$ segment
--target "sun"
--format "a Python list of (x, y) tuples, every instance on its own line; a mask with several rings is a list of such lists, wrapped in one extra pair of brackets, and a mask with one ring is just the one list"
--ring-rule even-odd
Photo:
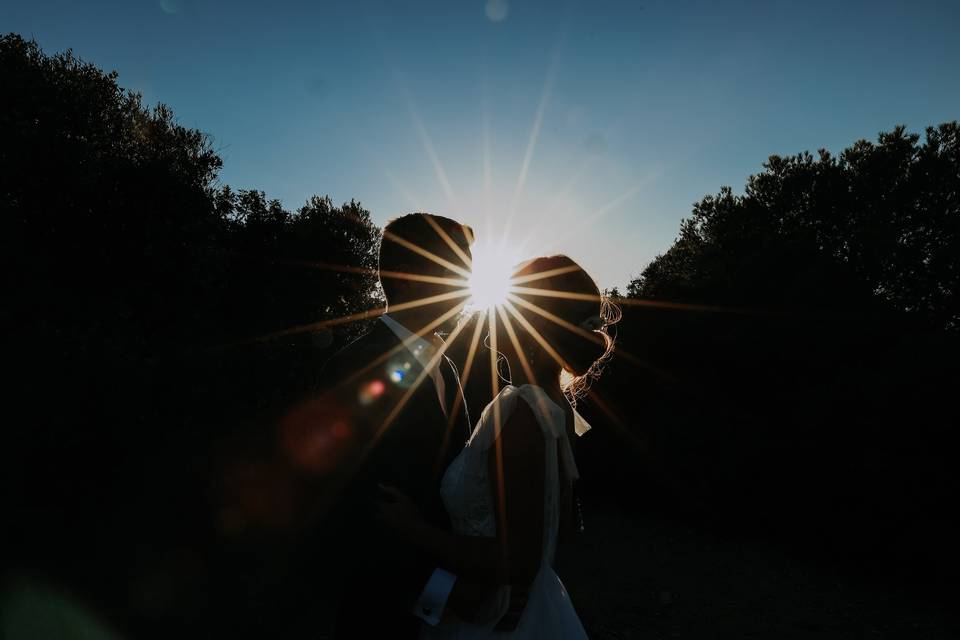
[(471, 310), (478, 311), (493, 308), (504, 303), (512, 289), (512, 277), (514, 268), (517, 261), (514, 256), (515, 252), (505, 246), (497, 244), (487, 244), (472, 247), (472, 269), (468, 284), (470, 299), (468, 306)]

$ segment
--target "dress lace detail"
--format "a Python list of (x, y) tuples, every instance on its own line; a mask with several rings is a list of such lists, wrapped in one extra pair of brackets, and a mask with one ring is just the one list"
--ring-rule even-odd
[(441, 487), (441, 496), (448, 511), (454, 532), (467, 535), (491, 537), (496, 535), (496, 524), (489, 487), (488, 468), (486, 464), (468, 464), (470, 456), (459, 455), (450, 465), (445, 473)]
[[(571, 483), (579, 476), (567, 435), (565, 412), (538, 386), (524, 385), (520, 387), (506, 386), (484, 410), (466, 446), (448, 467), (442, 479), (440, 493), (455, 532), (475, 536), (496, 536), (496, 521), (487, 461), (494, 442), (521, 399), (531, 407), (545, 440), (546, 471), (544, 509), (545, 532), (541, 558), (541, 568), (531, 587), (529, 600), (517, 629), (509, 638), (555, 638), (559, 640), (587, 638), (562, 584), (552, 568), (559, 530), (559, 500), (562, 483)], [(491, 622), (487, 625), (474, 625), (455, 620), (446, 620), (436, 627), (423, 626), (421, 638), (476, 638), (509, 637), (502, 633), (493, 633), (492, 628), (504, 611), (509, 597), (509, 587), (503, 587), (491, 606)]]

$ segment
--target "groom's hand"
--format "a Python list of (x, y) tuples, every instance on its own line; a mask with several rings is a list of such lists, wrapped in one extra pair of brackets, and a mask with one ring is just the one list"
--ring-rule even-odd
[(493, 631), (512, 631), (516, 629), (519, 623), (529, 598), (529, 586), (512, 585), (509, 603), (506, 612), (496, 625)]

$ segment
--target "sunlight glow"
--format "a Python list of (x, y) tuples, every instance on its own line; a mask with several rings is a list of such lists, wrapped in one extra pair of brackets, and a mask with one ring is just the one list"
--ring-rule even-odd
[(467, 307), (472, 311), (480, 311), (494, 308), (504, 303), (512, 289), (511, 279), (517, 260), (514, 251), (502, 244), (484, 244), (473, 247), (472, 272), (468, 280), (470, 300)]

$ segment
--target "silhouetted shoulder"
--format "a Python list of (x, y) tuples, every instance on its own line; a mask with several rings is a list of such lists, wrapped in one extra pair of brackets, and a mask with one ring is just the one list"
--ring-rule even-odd
[(348, 377), (360, 369), (371, 364), (380, 358), (396, 345), (398, 341), (392, 332), (380, 322), (376, 322), (368, 333), (361, 336), (332, 355), (323, 366), (320, 373), (322, 387), (327, 388), (333, 384)]

